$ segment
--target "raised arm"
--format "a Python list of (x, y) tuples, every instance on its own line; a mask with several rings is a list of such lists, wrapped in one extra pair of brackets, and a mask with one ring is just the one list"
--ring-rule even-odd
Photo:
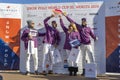
[(62, 16), (58, 16), (60, 17), (60, 24), (64, 32), (67, 32), (68, 30), (65, 26), (61, 17)]
[(50, 27), (48, 23), (48, 19), (49, 20), (53, 17), (55, 16), (53, 15), (50, 16), (45, 19), (44, 18), (44, 22), (45, 28), (49, 28)]
[(63, 14), (70, 23), (72, 23), (76, 24), (77, 29), (80, 30), (81, 29), (81, 25), (77, 23), (72, 19), (65, 14), (63, 12)]
[(80, 26), (80, 24), (76, 23), (74, 20), (69, 17), (64, 13), (63, 14), (70, 23), (75, 23), (77, 25), (75, 26)]

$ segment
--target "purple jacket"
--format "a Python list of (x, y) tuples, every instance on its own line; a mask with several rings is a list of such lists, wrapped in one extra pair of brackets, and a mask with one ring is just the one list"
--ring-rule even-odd
[(81, 41), (82, 44), (90, 44), (91, 43), (90, 36), (95, 40), (96, 40), (96, 37), (92, 31), (93, 30), (89, 27), (81, 27), (83, 26), (77, 23), (67, 16), (66, 17), (70, 23), (71, 22), (72, 22), (76, 24), (78, 30), (79, 30)]
[(54, 28), (49, 25), (48, 25), (47, 21), (51, 18), (49, 17), (48, 17), (44, 20), (44, 24), (46, 29), (46, 34), (44, 38), (43, 43), (48, 43), (53, 45), (56, 44), (58, 45), (61, 39), (60, 40), (59, 31), (58, 30)]
[(72, 50), (70, 49), (73, 47), (71, 47), (69, 42), (75, 39), (79, 39), (77, 40), (81, 41), (80, 38), (79, 32), (74, 32), (74, 31), (70, 33), (68, 33), (68, 29), (65, 27), (62, 19), (60, 19), (60, 23), (62, 28), (66, 35), (66, 37), (64, 45), (64, 49)]
[[(46, 35), (44, 34), (46, 33), (38, 33), (38, 31), (36, 36), (35, 36), (31, 39), (29, 39), (28, 33), (29, 35), (30, 31), (30, 28), (28, 28), (24, 30), (21, 37), (21, 40), (24, 41), (25, 51), (28, 47), (28, 41), (31, 40), (33, 40), (35, 44), (34, 45), (36, 49), (38, 46), (38, 41), (37, 37), (42, 36)], [(32, 30), (36, 30), (36, 31), (38, 30), (34, 29)], [(35, 31), (34, 33), (36, 33)]]

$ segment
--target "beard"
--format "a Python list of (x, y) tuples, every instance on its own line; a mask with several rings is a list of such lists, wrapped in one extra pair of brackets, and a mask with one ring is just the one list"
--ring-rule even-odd
[(86, 27), (88, 25), (86, 24), (82, 24), (83, 27)]
[(28, 27), (30, 28), (34, 28), (34, 26), (29, 25)]

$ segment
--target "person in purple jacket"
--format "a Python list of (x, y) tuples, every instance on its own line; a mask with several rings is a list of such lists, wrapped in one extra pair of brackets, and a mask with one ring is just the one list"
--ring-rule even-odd
[(49, 69), (48, 73), (51, 74), (53, 73), (53, 63), (54, 65), (53, 54), (55, 49), (59, 44), (60, 40), (59, 31), (57, 29), (57, 25), (56, 21), (52, 21), (51, 24), (52, 25), (51, 27), (48, 23), (48, 19), (49, 20), (55, 16), (53, 15), (52, 15), (48, 17), (44, 20), (45, 30), (46, 28), (46, 34), (43, 41), (44, 44), (43, 49), (43, 62), (42, 66), (43, 74), (46, 75), (47, 74), (46, 69), (46, 61), (48, 54), (50, 56), (50, 60), (48, 61), (50, 61), (49, 65)]
[(98, 39), (92, 31), (92, 29), (91, 28), (87, 26), (87, 23), (86, 18), (82, 18), (81, 21), (82, 22), (81, 25), (77, 23), (70, 18), (65, 14), (63, 15), (69, 20), (67, 21), (72, 22), (76, 24), (77, 28), (79, 31), (81, 40), (81, 44), (82, 44), (80, 48), (82, 53), (82, 59), (83, 73), (80, 75), (84, 75), (85, 74), (85, 70), (86, 56), (86, 51), (88, 53), (88, 57), (90, 61), (90, 63), (95, 63), (95, 61), (92, 49), (91, 44), (90, 36), (91, 37), (95, 40), (93, 41), (96, 41)]
[(44, 36), (46, 34), (44, 33), (39, 33), (34, 27), (34, 22), (32, 20), (28, 20), (27, 22), (28, 26), (23, 32), (21, 38), (22, 41), (24, 41), (25, 50), (27, 54), (26, 65), (26, 73), (24, 74), (29, 75), (30, 73), (30, 57), (32, 54), (34, 62), (34, 66), (35, 74), (38, 74), (38, 48), (37, 50), (38, 44), (38, 39), (36, 39), (40, 36)]
[[(66, 35), (64, 46), (64, 50), (65, 49), (68, 56), (69, 56), (69, 54), (72, 48), (77, 48), (80, 46), (73, 47), (70, 45), (70, 41), (72, 41), (76, 39), (80, 42), (81, 40), (80, 41), (80, 36), (75, 24), (74, 23), (70, 23), (70, 26), (69, 24), (68, 29), (64, 24), (61, 16), (59, 16), (60, 18), (60, 23), (62, 28)], [(69, 67), (68, 66), (69, 75), (72, 76), (73, 74), (74, 71), (74, 76), (76, 76), (78, 71), (77, 63), (73, 61), (68, 61)]]

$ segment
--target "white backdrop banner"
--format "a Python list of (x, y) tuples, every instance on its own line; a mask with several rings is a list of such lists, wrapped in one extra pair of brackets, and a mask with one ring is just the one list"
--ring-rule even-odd
[[(92, 45), (95, 58), (95, 60), (97, 64), (97, 69), (98, 74), (105, 73), (105, 31), (104, 16), (105, 18), (104, 10), (104, 6), (103, 2), (78, 2), (74, 3), (61, 3), (37, 4), (27, 4), (23, 5), (23, 19), (22, 23), (23, 23), (22, 29), (25, 30), (23, 29), (27, 26), (26, 21), (31, 19), (35, 22), (35, 26), (37, 30), (38, 28), (41, 32), (45, 32), (44, 25), (43, 23), (44, 19), (54, 13), (52, 11), (55, 9), (59, 9), (68, 13), (69, 18), (70, 17), (78, 23), (81, 23), (81, 18), (85, 17), (86, 19), (87, 17), (87, 24), (92, 28), (93, 28), (94, 33), (99, 37), (99, 40), (95, 42), (94, 43), (92, 39)], [(62, 41), (60, 43), (59, 48), (62, 58), (62, 62), (54, 65), (54, 72), (57, 73), (68, 73), (67, 68), (65, 66), (67, 65), (66, 61), (67, 55), (64, 49), (63, 48), (64, 43), (65, 39), (65, 35), (63, 31), (60, 26), (59, 18), (57, 17), (51, 19), (47, 22), (51, 25), (51, 21), (53, 20), (57, 21), (58, 25), (58, 27), (57, 27), (60, 32), (60, 34)], [(21, 48), (20, 65), (20, 71), (23, 72), (25, 71), (25, 53), (23, 53), (24, 51), (23, 43), (21, 40)], [(42, 59), (42, 48), (43, 44), (42, 43), (42, 38), (40, 38), (39, 49), (39, 71), (41, 71)], [(80, 59), (79, 64), (79, 73), (81, 73), (82, 72), (81, 61)], [(69, 23), (64, 16), (63, 18), (64, 22), (67, 27), (69, 24)], [(31, 71), (33, 71), (33, 66), (31, 66)], [(32, 60), (31, 59), (31, 64), (33, 64)]]

